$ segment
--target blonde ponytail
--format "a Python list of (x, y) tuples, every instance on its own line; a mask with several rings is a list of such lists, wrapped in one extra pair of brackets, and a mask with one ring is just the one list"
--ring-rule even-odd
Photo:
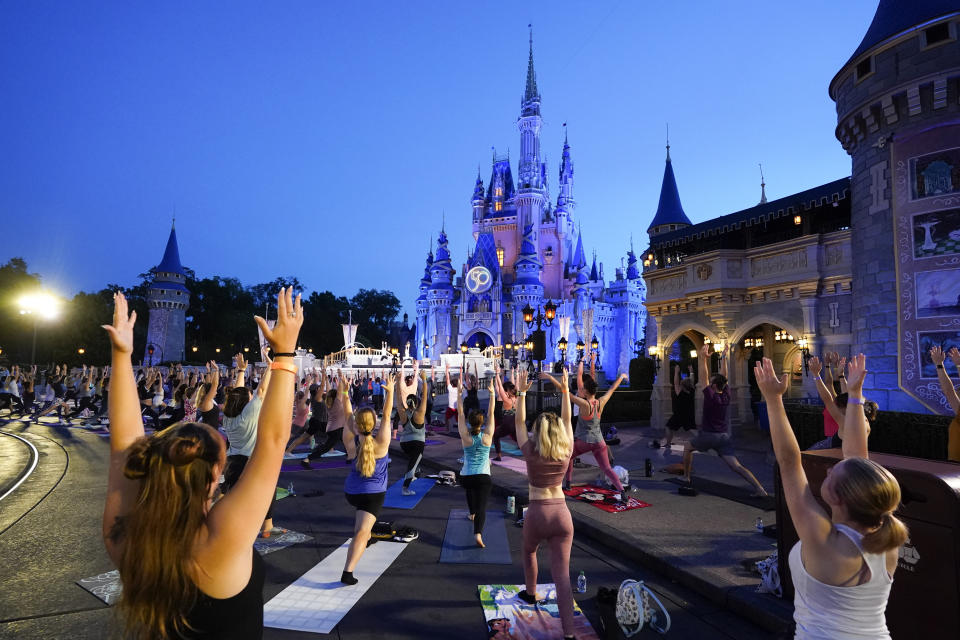
[(873, 553), (882, 553), (901, 546), (905, 543), (908, 537), (908, 529), (904, 523), (891, 513), (885, 513), (881, 518), (881, 526), (874, 531), (863, 536), (861, 544), (864, 550)]
[(368, 478), (372, 476), (374, 472), (376, 464), (375, 451), (375, 443), (372, 434), (373, 429), (376, 423), (376, 413), (371, 409), (365, 408), (358, 411), (355, 415), (355, 420), (358, 432), (360, 436), (360, 446), (358, 451), (355, 466), (362, 477)]

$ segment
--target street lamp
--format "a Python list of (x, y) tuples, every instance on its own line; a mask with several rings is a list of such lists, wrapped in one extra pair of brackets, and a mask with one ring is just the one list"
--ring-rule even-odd
[(661, 360), (660, 356), (659, 347), (654, 345), (648, 348), (648, 352), (650, 356), (654, 363), (655, 371), (659, 371)]
[(198, 351), (198, 347), (195, 345), (193, 346), (192, 347), (192, 352), (195, 353)]
[(582, 340), (578, 340), (576, 344), (577, 356), (577, 362), (578, 364), (582, 361), (584, 353), (585, 348), (585, 344)]
[(805, 375), (809, 375), (809, 367), (808, 362), (811, 356), (809, 347), (809, 343), (806, 338), (802, 338), (797, 341), (797, 344), (801, 352), (803, 360)]
[(60, 305), (60, 299), (49, 293), (43, 291), (22, 296), (19, 300), (19, 310), (21, 315), (30, 315), (33, 317), (34, 325), (31, 355), (31, 365), (35, 364), (35, 357), (38, 323), (39, 319), (50, 320), (55, 318), (59, 315)]
[(79, 347), (81, 348), (78, 348), (77, 352), (79, 355), (83, 355), (85, 354), (85, 350), (83, 347)]
[(395, 346), (390, 347), (390, 351), (392, 358), (392, 372), (396, 372), (398, 365), (398, 360), (399, 348)]

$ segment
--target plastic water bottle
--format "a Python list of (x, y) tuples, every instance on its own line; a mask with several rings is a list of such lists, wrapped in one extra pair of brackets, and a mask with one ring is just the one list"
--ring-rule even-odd
[(580, 571), (577, 580), (577, 593), (585, 593), (587, 589), (587, 580), (584, 571)]
[(296, 495), (293, 482), (290, 482), (287, 489), (288, 493), (291, 497)]
[(764, 528), (764, 524), (762, 518), (758, 517), (756, 520), (756, 522), (755, 526), (757, 530), (762, 532)]
[(506, 514), (515, 514), (515, 496), (508, 496), (506, 504)]

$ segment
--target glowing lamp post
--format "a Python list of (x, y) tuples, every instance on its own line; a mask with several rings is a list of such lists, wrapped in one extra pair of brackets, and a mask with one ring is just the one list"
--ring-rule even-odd
[(59, 314), (61, 304), (59, 298), (47, 292), (39, 292), (25, 295), (19, 299), (19, 311), (21, 315), (30, 315), (33, 319), (33, 334), (31, 354), (31, 365), (35, 364), (35, 358), (38, 323), (39, 319), (50, 320), (55, 319)]

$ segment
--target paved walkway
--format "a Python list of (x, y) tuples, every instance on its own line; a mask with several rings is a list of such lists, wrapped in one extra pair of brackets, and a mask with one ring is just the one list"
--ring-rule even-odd
[[(776, 541), (761, 534), (756, 527), (758, 517), (766, 524), (774, 524), (776, 513), (704, 492), (695, 497), (680, 496), (671, 480), (678, 476), (662, 472), (663, 467), (681, 461), (682, 441), (690, 436), (685, 432), (678, 432), (671, 450), (649, 448), (650, 441), (663, 435), (663, 430), (639, 423), (616, 423), (621, 444), (612, 448), (616, 464), (629, 469), (633, 496), (653, 506), (612, 515), (584, 502), (568, 500), (578, 535), (585, 535), (596, 542), (621, 551), (622, 556), (650, 568), (770, 630), (780, 632), (792, 622), (792, 604), (767, 594), (756, 594), (759, 576), (745, 569), (743, 563), (763, 559), (776, 550)], [(773, 495), (773, 468), (767, 437), (750, 424), (734, 429), (738, 458)], [(695, 483), (698, 478), (717, 482), (726, 493), (747, 496), (754, 490), (714, 454), (694, 454), (693, 474)], [(459, 439), (438, 435), (434, 437), (447, 443), (426, 447), (424, 464), (433, 469), (459, 470), (462, 451)], [(508, 495), (527, 500), (526, 475), (492, 464), (494, 494), (501, 502)], [(574, 484), (594, 482), (600, 472), (596, 466), (574, 469)], [(645, 459), (649, 458), (654, 469), (653, 477), (644, 477)], [(445, 398), (438, 396), (434, 406), (446, 406)], [(397, 455), (402, 456), (398, 444), (394, 444)]]

